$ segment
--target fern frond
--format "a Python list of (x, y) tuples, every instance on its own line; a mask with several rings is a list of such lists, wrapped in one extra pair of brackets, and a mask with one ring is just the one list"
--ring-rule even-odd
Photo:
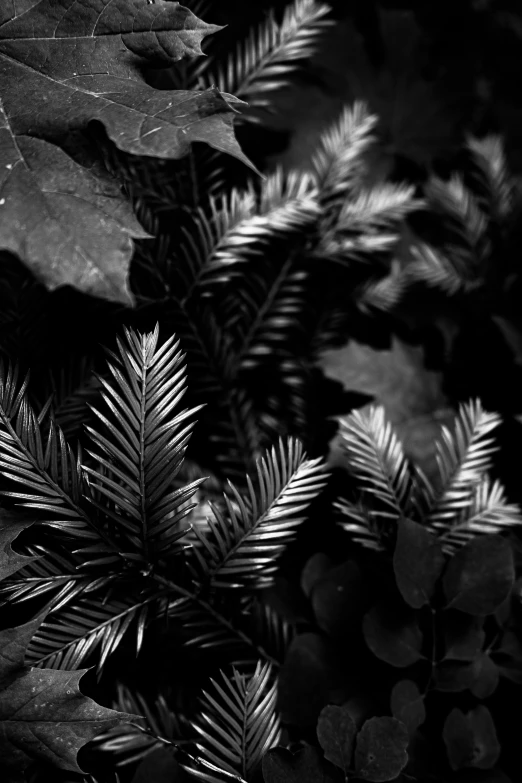
[(106, 569), (103, 576), (88, 574), (79, 570), (83, 564), (81, 559), (62, 545), (60, 551), (52, 550), (40, 543), (24, 547), (24, 553), (38, 558), (21, 569), (12, 577), (3, 581), (0, 586), (0, 595), (6, 596), (11, 604), (34, 599), (56, 590), (47, 605), (55, 611), (80, 596), (109, 586), (115, 577)]
[(470, 137), (467, 141), (467, 147), (472, 154), (475, 163), (481, 175), (481, 179), (487, 190), (487, 203), (489, 212), (492, 218), (501, 223), (511, 216), (516, 201), (516, 190), (508, 169), (504, 151), (503, 139), (496, 135), (488, 135), (481, 139)]
[[(226, 654), (227, 661), (234, 665), (245, 666), (254, 660), (263, 659), (276, 668), (282, 663), (277, 656), (277, 649), (272, 655), (272, 639), (268, 638), (269, 644), (265, 648), (266, 638), (260, 635), (260, 625), (244, 614), (242, 603), (230, 598), (230, 593), (215, 593), (210, 603), (200, 595), (200, 591), (197, 590), (185, 598), (167, 602), (166, 613), (179, 627), (183, 637), (183, 642), (186, 647)], [(158, 620), (163, 615), (158, 614)]]
[(285, 236), (294, 232), (303, 232), (319, 218), (321, 212), (317, 199), (318, 192), (313, 177), (306, 172), (298, 171), (292, 171), (285, 173), (282, 166), (278, 166), (265, 180), (262, 184), (259, 203), (259, 211), (256, 222), (259, 231), (263, 226), (265, 231), (280, 236)]
[(212, 286), (228, 282), (237, 270), (237, 265), (250, 257), (259, 256), (268, 242), (284, 238), (296, 232), (303, 232), (317, 221), (319, 212), (313, 180), (306, 174), (292, 172), (285, 176), (280, 167), (264, 181), (258, 201), (252, 187), (242, 193), (234, 188), (228, 196), (210, 199), (210, 215), (200, 207), (193, 217), (194, 233), (183, 227), (185, 241), (180, 248), (180, 254), (187, 270), (182, 272), (186, 298), (190, 297), (196, 288), (202, 288), (204, 293)]
[[(247, 595), (243, 597), (242, 606), (242, 614), (245, 618), (249, 632), (253, 639), (258, 639), (267, 653), (282, 665), (291, 642), (295, 634), (295, 627), (283, 617), (263, 598), (262, 594)], [(241, 663), (245, 665), (249, 662), (245, 661)]]
[(411, 471), (402, 446), (391, 425), (386, 419), (384, 408), (372, 406), (365, 411), (355, 410), (347, 417), (341, 420), (340, 432), (347, 460), (345, 465), (363, 485), (368, 492), (382, 502), (384, 508), (373, 511), (379, 517), (395, 519), (408, 513), (413, 491)]
[(324, 18), (330, 10), (327, 5), (310, 0), (295, 0), (287, 7), (280, 25), (275, 19), (274, 14), (270, 13), (265, 23), (252, 29), (246, 40), (239, 43), (235, 51), (231, 53), (223, 67), (212, 70), (212, 58), (202, 64), (199, 72), (203, 87), (207, 87), (214, 83), (223, 93), (230, 93), (249, 103), (249, 108), (262, 108), (266, 110), (270, 107), (269, 93), (285, 87), (290, 83), (290, 78), (302, 61), (307, 60), (314, 54), (319, 37), (325, 28), (333, 24)]
[[(151, 753), (164, 746), (164, 740), (150, 734), (146, 731), (134, 724), (119, 724), (99, 734), (89, 742), (89, 749), (90, 753), (100, 757), (102, 762), (107, 768), (122, 767), (140, 762)], [(120, 709), (115, 705), (113, 709)]]
[(193, 425), (187, 422), (198, 409), (176, 411), (186, 389), (185, 368), (178, 341), (173, 336), (158, 348), (159, 330), (157, 326), (154, 332), (142, 335), (126, 330), (124, 344), (118, 339), (118, 355), (111, 353), (108, 367), (114, 383), (101, 379), (102, 388), (101, 395), (105, 404), (106, 412), (93, 408), (93, 412), (105, 427), (104, 435), (90, 427), (86, 428), (97, 451), (88, 451), (99, 467), (83, 466), (93, 490), (101, 499), (93, 503), (110, 516), (125, 536), (125, 545), (135, 560), (145, 562), (172, 555), (180, 550), (180, 540), (186, 532), (181, 523), (192, 507), (187, 502), (194, 494), (201, 480), (179, 489), (172, 489), (172, 482), (182, 463)]
[(251, 398), (237, 381), (238, 361), (235, 348), (228, 330), (221, 326), (212, 307), (199, 305), (180, 307), (176, 325), (189, 359), (189, 368), (197, 399), (206, 402), (211, 395), (216, 403), (203, 414), (202, 422), (207, 428), (207, 438), (214, 446), (211, 457), (219, 463), (211, 468), (222, 478), (226, 476), (241, 479), (257, 456), (261, 447), (260, 434)]
[(425, 243), (417, 243), (410, 248), (412, 258), (407, 267), (407, 275), (411, 281), (423, 282), (432, 287), (437, 288), (449, 295), (453, 295), (462, 290), (467, 290), (472, 286), (472, 282), (466, 278), (468, 277), (466, 270), (457, 268), (454, 257), (449, 256), (444, 252)]
[(237, 350), (240, 367), (244, 369), (251, 369), (259, 365), (266, 356), (282, 350), (289, 341), (290, 334), (302, 328), (302, 316), (305, 300), (308, 272), (298, 268), (293, 260), (289, 258), (273, 276), (259, 273), (248, 276), (242, 289), (242, 314), (238, 329), (239, 333)]
[(41, 426), (48, 413), (48, 406), (38, 417), (27, 400), (28, 376), (20, 385), (17, 370), (0, 362), (0, 472), (6, 478), (22, 486), (24, 490), (19, 492), (9, 491), (4, 494), (17, 500), (18, 505), (39, 510), (51, 515), (54, 521), (46, 523), (61, 529), (67, 529), (82, 537), (99, 539), (97, 532), (89, 528), (89, 520), (82, 506), (82, 498), (86, 493), (80, 466), (81, 452), (76, 455), (65, 439), (62, 430), (49, 418), (46, 436), (42, 432)]
[(181, 721), (167, 703), (162, 693), (150, 704), (140, 693), (132, 691), (123, 684), (118, 683), (117, 696), (113, 704), (113, 709), (142, 717), (137, 719), (131, 724), (120, 724), (98, 735), (89, 744), (90, 751), (100, 755), (102, 761), (113, 767), (120, 767), (140, 761), (155, 750), (168, 744), (174, 746), (175, 751), (179, 751), (178, 743), (184, 742)]
[(363, 190), (353, 198), (346, 200), (340, 211), (336, 228), (338, 232), (351, 231), (372, 234), (384, 229), (388, 229), (397, 225), (411, 212), (419, 208), (423, 202), (414, 198), (415, 189), (413, 186), (382, 182), (368, 190)]
[(230, 194), (211, 199), (209, 214), (205, 208), (200, 207), (191, 214), (193, 225), (191, 229), (183, 227), (182, 231), (184, 238), (179, 248), (180, 274), (185, 288), (184, 295), (186, 301), (198, 286), (227, 282), (232, 274), (232, 267), (244, 259), (244, 252), (253, 243), (248, 230), (249, 223), (256, 210), (256, 197), (252, 190), (243, 192), (234, 187)]
[(372, 234), (361, 234), (353, 236), (344, 236), (334, 231), (327, 232), (323, 234), (319, 243), (311, 255), (321, 259), (325, 259), (343, 265), (349, 264), (353, 261), (368, 264), (369, 259), (373, 264), (376, 254), (391, 252), (397, 246), (399, 239), (399, 233), (383, 232)]
[[(267, 664), (258, 663), (254, 674), (249, 677), (241, 674), (234, 668), (230, 679), (222, 672), (219, 680), (211, 680), (211, 688), (202, 694), (200, 718), (192, 724), (200, 738), (196, 745), (202, 757), (221, 770), (235, 776), (239, 775), (243, 781), (250, 780), (253, 772), (259, 765), (264, 754), (279, 741), (281, 734), (279, 719), (276, 710), (277, 686), (273, 679), (271, 667)], [(222, 783), (222, 779), (216, 775), (191, 766), (186, 768), (198, 779), (212, 783)]]
[(193, 549), (201, 579), (215, 586), (228, 588), (241, 586), (264, 587), (269, 585), (277, 568), (277, 558), (293, 539), (297, 528), (304, 519), (302, 513), (325, 486), (327, 476), (321, 459), (307, 460), (301, 444), (295, 438), (289, 438), (285, 445), (282, 441), (257, 462), (257, 493), (251, 478), (247, 477), (248, 494), (244, 499), (234, 486), (230, 485), (232, 499), (225, 497), (226, 512), (222, 513), (217, 507), (213, 509), (214, 519), (209, 519), (209, 528), (207, 534), (194, 530), (199, 542)]
[[(450, 219), (453, 230), (468, 250), (472, 255), (471, 260), (475, 265), (483, 260), (488, 254), (490, 247), (490, 241), (488, 235), (488, 221), (475, 196), (466, 186), (459, 174), (454, 174), (447, 182), (433, 175), (425, 187), (425, 192), (429, 203)], [(454, 252), (458, 252), (458, 248), (454, 248)]]
[(230, 379), (235, 377), (237, 364), (235, 352), (231, 336), (218, 320), (214, 309), (205, 303), (198, 302), (190, 306), (182, 305), (172, 314), (176, 332), (186, 351), (193, 388), (191, 388), (198, 400), (208, 402), (209, 397), (216, 397), (228, 389)]
[(522, 516), (520, 508), (515, 504), (508, 504), (503, 486), (498, 480), (493, 481), (487, 476), (483, 476), (479, 483), (473, 486), (469, 505), (458, 514), (454, 522), (449, 524), (446, 529), (442, 531), (438, 537), (443, 546), (444, 550), (450, 554), (476, 536), (486, 534), (495, 534), (522, 524)]
[(324, 230), (313, 254), (343, 263), (347, 260), (364, 258), (365, 255), (390, 251), (399, 241), (401, 224), (406, 216), (420, 207), (423, 202), (414, 198), (414, 187), (410, 186), (381, 182), (369, 188), (359, 188), (348, 196), (344, 196), (335, 213), (327, 217)]
[(158, 591), (147, 597), (135, 597), (129, 596), (123, 599), (108, 598), (97, 605), (93, 598), (77, 600), (73, 606), (63, 608), (50, 613), (32, 638), (26, 654), (26, 660), (30, 665), (48, 668), (77, 669), (93, 652), (98, 651), (97, 669), (99, 673), (109, 656), (115, 652), (130, 627), (134, 624), (136, 635), (136, 650), (138, 655), (141, 648), (144, 632), (151, 606), (158, 598)]
[(321, 204), (327, 206), (336, 201), (344, 201), (347, 195), (354, 192), (361, 184), (366, 168), (365, 154), (376, 139), (372, 133), (378, 121), (377, 117), (369, 112), (366, 103), (356, 101), (353, 105), (345, 107), (338, 120), (327, 129), (321, 136), (318, 148), (312, 159), (313, 168), (320, 195)]
[(388, 274), (378, 279), (366, 282), (356, 293), (356, 302), (359, 308), (363, 311), (380, 310), (378, 311), (388, 312), (397, 306), (407, 291), (409, 282), (407, 273), (402, 267), (399, 259), (393, 259), (390, 269)]
[(491, 456), (496, 449), (493, 438), (488, 437), (493, 429), (499, 426), (501, 420), (498, 414), (484, 411), (479, 400), (475, 400), (460, 406), (455, 423), (455, 429), (453, 433), (443, 425), (441, 438), (437, 445), (437, 461), (442, 479), (440, 491), (430, 499), (431, 509), (427, 522), (437, 529), (445, 529), (452, 526), (451, 520), (473, 506), (475, 502), (475, 486), (481, 482), (491, 465)]
[(117, 697), (113, 708), (130, 714), (143, 716), (142, 721), (155, 735), (175, 741), (180, 739), (183, 734), (181, 722), (177, 714), (169, 707), (163, 694), (159, 694), (152, 705), (139, 693), (132, 691), (126, 686), (119, 683), (117, 689)]
[(362, 502), (357, 503), (351, 502), (344, 498), (334, 502), (334, 507), (339, 513), (339, 526), (348, 533), (353, 541), (360, 544), (365, 548), (375, 551), (383, 551), (385, 548), (384, 541), (386, 537), (386, 531), (383, 527), (382, 522), (377, 515)]

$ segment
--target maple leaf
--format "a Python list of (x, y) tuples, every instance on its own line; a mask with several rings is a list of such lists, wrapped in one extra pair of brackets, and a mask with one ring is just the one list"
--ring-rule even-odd
[(25, 650), (44, 617), (40, 615), (25, 625), (0, 631), (0, 737), (0, 777), (3, 783), (17, 783), (24, 780), (23, 771), (35, 761), (45, 761), (66, 770), (82, 773), (77, 761), (77, 754), (80, 748), (98, 734), (119, 724), (134, 721), (139, 717), (103, 707), (81, 693), (78, 682), (87, 670), (68, 671), (37, 669), (24, 665)]
[[(441, 426), (454, 420), (454, 412), (450, 407), (443, 391), (441, 373), (425, 368), (423, 348), (409, 345), (393, 334), (389, 350), (379, 350), (351, 339), (345, 346), (323, 352), (318, 363), (326, 377), (339, 381), (346, 391), (359, 393), (373, 397), (373, 403), (384, 406), (387, 418), (394, 427), (404, 446), (406, 454), (423, 469), (432, 481), (437, 482), (439, 473), (436, 461), (435, 442), (440, 433)], [(330, 446), (330, 463), (345, 462), (340, 452), (340, 436), (336, 436)]]
[(121, 150), (136, 155), (175, 159), (187, 154), (193, 141), (202, 141), (251, 165), (240, 149), (233, 132), (234, 103), (244, 103), (213, 88), (202, 91), (157, 90), (145, 83), (144, 68), (164, 68), (184, 57), (200, 55), (202, 38), (223, 28), (204, 22), (177, 2), (161, 0), (149, 5), (145, 0), (28, 0), (0, 5), (0, 247), (17, 255), (50, 290), (68, 284), (86, 293), (126, 304), (134, 303), (127, 280), (134, 239), (150, 237), (139, 224), (118, 183), (105, 170), (95, 145), (85, 142), (85, 133), (90, 122), (101, 122), (109, 138)]
[(14, 512), (2, 509), (0, 511), (0, 581), (10, 576), (31, 562), (38, 559), (41, 556), (28, 556), (20, 554), (13, 550), (11, 545), (21, 532), (35, 522), (35, 516), (22, 512)]

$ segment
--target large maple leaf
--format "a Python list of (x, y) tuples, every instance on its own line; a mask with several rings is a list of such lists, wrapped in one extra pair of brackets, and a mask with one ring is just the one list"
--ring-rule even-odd
[(203, 141), (250, 164), (235, 139), (233, 128), (234, 103), (243, 103), (213, 88), (203, 91), (156, 90), (145, 82), (144, 69), (167, 67), (184, 57), (200, 55), (202, 38), (222, 28), (202, 21), (176, 1), (158, 0), (151, 5), (145, 0), (18, 0), (0, 4), (0, 247), (17, 255), (49, 289), (68, 284), (86, 293), (127, 304), (133, 303), (127, 279), (134, 238), (149, 236), (138, 223), (118, 184), (104, 170), (93, 144), (87, 144), (83, 135), (92, 120), (102, 123), (109, 138), (122, 150), (132, 154), (174, 159), (184, 156), (193, 141)]
[(26, 648), (44, 617), (40, 616), (25, 625), (0, 631), (0, 778), (3, 783), (17, 783), (24, 780), (23, 771), (35, 761), (46, 761), (66, 770), (82, 772), (77, 760), (77, 754), (80, 748), (98, 734), (119, 724), (136, 720), (139, 716), (119, 712), (101, 706), (79, 691), (79, 681), (86, 670), (70, 671), (38, 669), (23, 665)]

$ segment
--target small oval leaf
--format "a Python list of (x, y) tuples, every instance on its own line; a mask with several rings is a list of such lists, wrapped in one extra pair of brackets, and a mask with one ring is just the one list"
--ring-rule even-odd
[(409, 740), (408, 732), (406, 726), (396, 719), (389, 717), (374, 717), (367, 721), (363, 726), (357, 737), (355, 756), (355, 769), (358, 777), (376, 783), (394, 780), (404, 768), (408, 761), (407, 749)]
[(454, 608), (471, 615), (490, 615), (499, 607), (509, 594), (514, 584), (515, 573), (512, 548), (509, 541), (499, 536), (488, 536), (475, 538), (459, 550), (450, 561), (444, 575), (443, 584), (448, 607)]
[(443, 731), (443, 739), (446, 746), (449, 762), (453, 770), (457, 770), (465, 768), (490, 769), (496, 764), (501, 750), (498, 740), (493, 719), (488, 709), (484, 705), (480, 705), (466, 714), (456, 708), (451, 711), (446, 720)]
[(402, 722), (407, 728), (410, 734), (423, 724), (426, 718), (426, 712), (424, 700), (424, 694), (421, 694), (417, 685), (413, 680), (402, 680), (397, 683), (392, 690), (390, 704), (392, 712), (394, 717)]
[(410, 666), (423, 658), (421, 651), (423, 640), (423, 636), (414, 616), (408, 615), (401, 617), (393, 616), (380, 607), (375, 607), (366, 614), (363, 621), (363, 630), (365, 641), (372, 652), (380, 659), (399, 668)]
[(403, 598), (410, 606), (417, 609), (429, 603), (433, 595), (437, 581), (445, 564), (445, 557), (441, 546), (433, 534), (423, 526), (409, 519), (401, 518), (398, 524), (397, 540), (393, 560), (394, 571), (397, 584)]
[(328, 705), (321, 712), (317, 726), (317, 736), (324, 753), (326, 759), (347, 773), (350, 767), (355, 737), (357, 732), (356, 726), (348, 709), (343, 706)]

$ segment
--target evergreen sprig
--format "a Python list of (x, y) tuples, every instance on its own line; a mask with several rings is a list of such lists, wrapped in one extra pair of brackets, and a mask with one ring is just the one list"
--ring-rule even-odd
[(405, 517), (419, 521), (439, 538), (446, 552), (452, 553), (477, 535), (499, 532), (522, 524), (522, 516), (518, 506), (507, 502), (502, 484), (498, 480), (492, 481), (488, 474), (496, 442), (489, 435), (500, 422), (500, 416), (483, 410), (479, 400), (460, 406), (456, 417), (454, 431), (442, 426), (441, 438), (437, 443), (437, 460), (441, 478), (440, 487), (436, 490), (420, 470), (406, 458), (401, 444), (381, 407), (372, 406), (364, 411), (355, 411), (340, 423), (346, 458), (346, 467), (360, 483), (365, 492), (360, 501), (339, 498), (335, 505), (340, 515), (340, 524), (355, 541), (368, 548), (377, 550), (393, 546), (398, 521)]
[(491, 296), (491, 286), (499, 277), (498, 266), (511, 233), (517, 222), (521, 201), (520, 185), (508, 169), (502, 137), (491, 134), (482, 138), (468, 137), (466, 144), (471, 166), (467, 178), (455, 172), (446, 180), (432, 175), (425, 187), (426, 202), (441, 218), (446, 237), (437, 248), (419, 239), (413, 242), (411, 249), (412, 259), (407, 268), (409, 278), (414, 282), (421, 281), (450, 295), (467, 293), (486, 288)]
[[(245, 497), (233, 484), (208, 529), (198, 524), (190, 533), (189, 518), (202, 477), (183, 484), (179, 479), (196, 409), (179, 409), (186, 388), (184, 359), (174, 335), (160, 346), (158, 328), (146, 335), (128, 329), (117, 343), (117, 353), (109, 352), (107, 378), (100, 376), (100, 404), (92, 410), (101, 427), (86, 427), (92, 446), (83, 454), (74, 452), (53, 420), (51, 399), (39, 416), (34, 413), (27, 400), (27, 380), (19, 384), (17, 369), (4, 368), (1, 376), (0, 439), (0, 464), (4, 478), (23, 485), (23, 491), (5, 494), (42, 517), (42, 539), (25, 543), (25, 553), (36, 558), (3, 581), (0, 591), (13, 602), (28, 601), (49, 594), (46, 617), (29, 645), (31, 661), (38, 666), (76, 668), (96, 653), (99, 672), (132, 627), (139, 652), (148, 620), (170, 614), (174, 621), (197, 617), (215, 630), (199, 639), (204, 645), (219, 645), (222, 639), (241, 646), (243, 661), (254, 652), (276, 661), (256, 640), (260, 628), (269, 629), (274, 648), (282, 649), (289, 630), (272, 615), (253, 604), (248, 608), (232, 597), (232, 603), (214, 589), (242, 586), (263, 587), (270, 583), (277, 568), (276, 558), (291, 541), (308, 505), (324, 487), (326, 476), (321, 459), (307, 460), (301, 444), (293, 438), (262, 455), (256, 467), (257, 489), (248, 475)], [(252, 443), (244, 446), (252, 455)]]
[(247, 477), (248, 494), (243, 498), (234, 485), (230, 484), (230, 497), (225, 497), (225, 511), (213, 508), (213, 519), (209, 517), (207, 531), (201, 528), (194, 528), (197, 544), (192, 551), (197, 559), (197, 568), (201, 578), (216, 587), (268, 587), (277, 568), (277, 558), (295, 536), (296, 529), (303, 520), (302, 513), (318, 493), (324, 488), (327, 476), (321, 459), (306, 460), (301, 443), (290, 438), (286, 446), (282, 442), (257, 463), (257, 490), (251, 479)]
[[(212, 680), (208, 691), (204, 691), (201, 700), (201, 711), (193, 726), (199, 737), (197, 747), (201, 757), (217, 766), (216, 772), (222, 770), (244, 783), (248, 783), (265, 753), (279, 741), (281, 733), (276, 707), (277, 690), (270, 665), (259, 662), (254, 673), (250, 677), (233, 669), (231, 678), (222, 671), (220, 679)], [(194, 776), (209, 783), (222, 783), (223, 778), (197, 767), (186, 766)]]
[(282, 21), (278, 23), (272, 10), (264, 23), (252, 29), (245, 41), (240, 42), (230, 54), (224, 64), (216, 63), (212, 56), (200, 65), (198, 73), (200, 86), (205, 87), (215, 84), (223, 93), (230, 93), (247, 102), (250, 106), (241, 112), (243, 119), (260, 122), (258, 113), (251, 114), (251, 109), (270, 109), (271, 93), (288, 86), (292, 76), (302, 62), (309, 59), (314, 54), (319, 37), (325, 29), (332, 24), (326, 17), (330, 10), (327, 5), (311, 0), (295, 0), (286, 8)]

